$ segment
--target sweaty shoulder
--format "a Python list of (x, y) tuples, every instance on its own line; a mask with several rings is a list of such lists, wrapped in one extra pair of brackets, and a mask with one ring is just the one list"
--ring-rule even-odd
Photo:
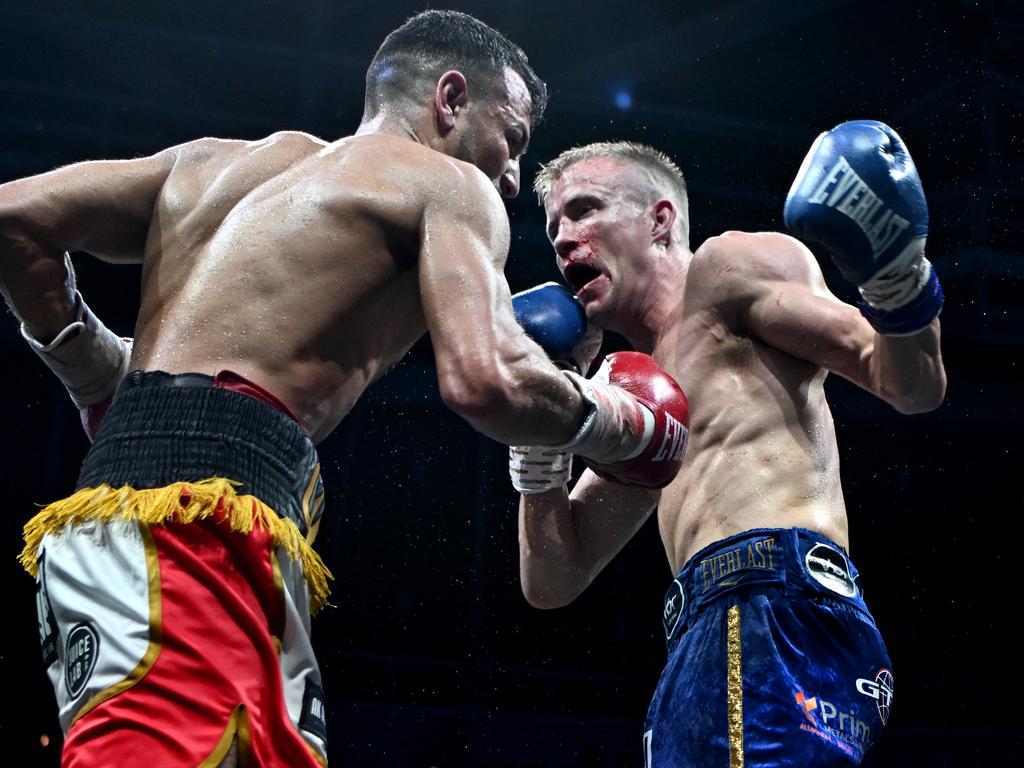
[(270, 135), (265, 138), (253, 141), (205, 137), (180, 145), (176, 148), (178, 163), (191, 164), (200, 164), (221, 158), (228, 159), (245, 154), (266, 153), (306, 154), (328, 145), (324, 141), (312, 135), (297, 131), (281, 131)]
[(420, 213), (422, 227), (428, 231), (437, 227), (458, 227), (482, 239), (497, 252), (505, 253), (508, 247), (509, 227), (507, 215), (499, 193), (487, 177), (473, 165), (436, 151), (414, 141), (393, 136), (357, 136), (352, 141), (357, 153), (365, 160), (373, 161), (375, 173), (382, 183), (400, 183), (403, 194)]
[(389, 159), (390, 170), (400, 173), (414, 185), (413, 189), (421, 194), (426, 204), (457, 205), (465, 202), (502, 208), (501, 200), (494, 186), (480, 170), (473, 165), (444, 154), (411, 140), (392, 136), (357, 137), (358, 141), (365, 142), (364, 152), (375, 154), (385, 150)]
[(771, 232), (753, 233), (730, 231), (706, 240), (695, 252), (691, 269), (695, 279), (701, 284), (714, 286), (713, 292), (720, 298), (730, 296), (738, 298), (756, 292), (760, 283), (781, 281), (813, 286), (824, 286), (821, 269), (812, 252), (795, 238), (781, 233)]

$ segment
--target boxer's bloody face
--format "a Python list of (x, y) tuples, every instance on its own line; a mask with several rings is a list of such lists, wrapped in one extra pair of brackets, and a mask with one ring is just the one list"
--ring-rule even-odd
[(645, 262), (652, 242), (651, 229), (647, 208), (641, 202), (639, 172), (614, 159), (602, 157), (584, 160), (569, 167), (555, 181), (545, 201), (547, 233), (555, 249), (557, 265), (566, 281), (584, 306), (588, 319), (600, 326), (617, 330), (632, 324), (631, 319), (644, 311)]
[(519, 74), (507, 68), (496, 94), (471, 98), (464, 108), (458, 134), (454, 156), (476, 166), (489, 178), (504, 197), (514, 197), (519, 193), (520, 179), (519, 160), (526, 150), (529, 141), (532, 104), (527, 86)]

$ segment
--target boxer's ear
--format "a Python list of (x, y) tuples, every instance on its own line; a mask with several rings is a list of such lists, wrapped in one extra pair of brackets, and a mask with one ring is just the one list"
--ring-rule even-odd
[(457, 117), (468, 101), (468, 86), (465, 76), (457, 70), (449, 70), (441, 76), (435, 88), (434, 103), (439, 131), (442, 136), (446, 135), (454, 128)]
[(678, 214), (675, 206), (671, 200), (663, 198), (654, 203), (650, 208), (651, 224), (651, 233), (654, 242), (667, 245), (672, 242), (671, 232)]

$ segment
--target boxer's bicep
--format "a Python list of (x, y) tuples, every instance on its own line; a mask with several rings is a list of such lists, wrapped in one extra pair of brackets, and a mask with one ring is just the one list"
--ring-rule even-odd
[(856, 308), (839, 300), (827, 287), (820, 268), (812, 253), (794, 238), (775, 233), (716, 238), (717, 259), (723, 266), (720, 304), (736, 306), (738, 331), (794, 357), (843, 376), (862, 386), (869, 387), (869, 360), (874, 332)]
[(141, 261), (156, 201), (177, 157), (178, 147), (148, 157), (130, 160), (87, 161), (9, 183), (0, 187), (0, 235), (9, 243), (31, 244), (44, 253), (52, 254), (65, 251), (86, 251), (100, 258), (115, 261)]
[(510, 346), (509, 339), (523, 336), (512, 313), (509, 288), (502, 271), (509, 243), (509, 227), (503, 208), (471, 185), (469, 189), (457, 188), (452, 192), (439, 195), (424, 208), (418, 269), (422, 306), (434, 348), (443, 395), (446, 384), (471, 385), (465, 378), (492, 372)]
[(790, 355), (840, 375), (859, 385), (870, 388), (869, 361), (873, 346), (874, 332), (855, 307), (844, 303), (830, 295), (823, 295), (806, 285), (779, 281), (769, 281), (764, 283), (746, 312), (746, 323), (752, 335), (769, 345)]

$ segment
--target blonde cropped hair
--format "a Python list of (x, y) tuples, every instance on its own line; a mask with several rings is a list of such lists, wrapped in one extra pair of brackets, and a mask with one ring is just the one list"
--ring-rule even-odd
[(652, 199), (642, 201), (648, 205), (660, 196), (667, 196), (676, 204), (678, 211), (677, 223), (681, 225), (682, 243), (688, 245), (689, 227), (688, 200), (686, 184), (682, 171), (668, 155), (647, 145), (626, 141), (598, 142), (565, 150), (550, 162), (542, 165), (534, 183), (534, 190), (542, 207), (556, 180), (570, 167), (582, 161), (600, 158), (611, 158), (646, 171), (651, 180)]

